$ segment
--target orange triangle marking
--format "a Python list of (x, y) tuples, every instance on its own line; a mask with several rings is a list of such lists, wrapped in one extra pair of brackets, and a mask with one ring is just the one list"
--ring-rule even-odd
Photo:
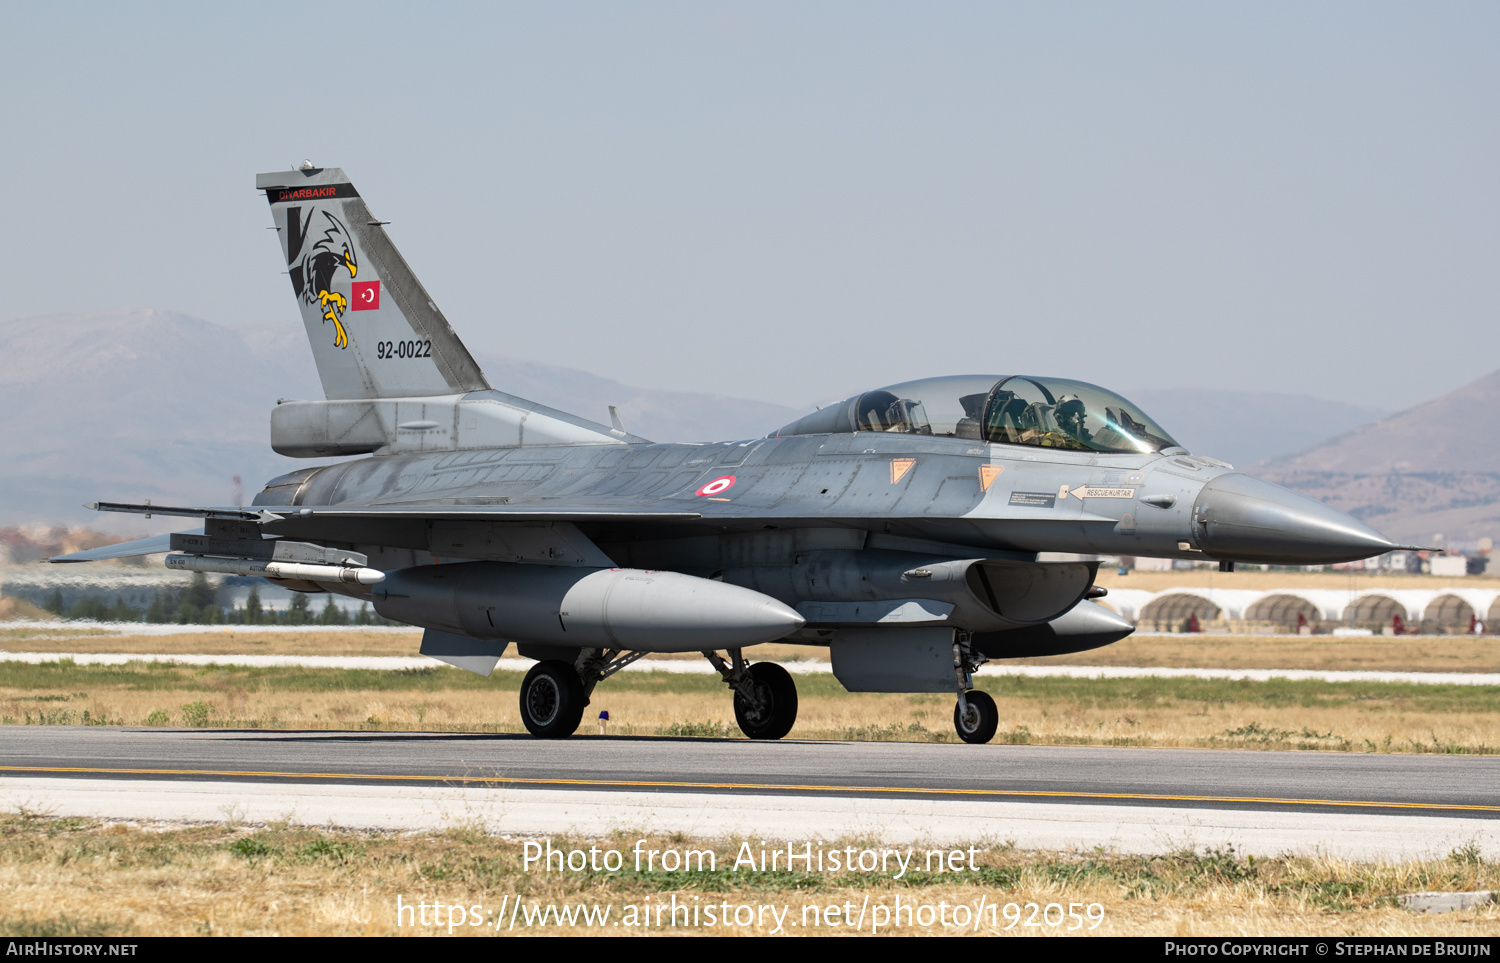
[(1004, 465), (984, 464), (978, 468), (981, 490), (986, 492), (995, 479), (1004, 471)]
[(891, 484), (895, 484), (899, 482), (904, 475), (914, 466), (916, 460), (913, 458), (896, 458), (891, 461), (890, 468)]

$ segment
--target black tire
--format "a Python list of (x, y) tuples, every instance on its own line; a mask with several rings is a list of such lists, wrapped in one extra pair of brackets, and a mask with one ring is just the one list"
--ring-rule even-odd
[(978, 690), (970, 690), (964, 694), (970, 710), (967, 720), (961, 713), (959, 705), (955, 703), (954, 716), (954, 725), (959, 736), (965, 743), (978, 744), (988, 743), (996, 733), (998, 726), (998, 709), (994, 701), (988, 694)]
[(530, 733), (538, 738), (565, 738), (572, 735), (579, 726), (587, 702), (579, 676), (571, 664), (558, 660), (541, 661), (529, 671), (520, 689), (520, 712), (523, 722)]
[(786, 670), (776, 663), (764, 662), (751, 665), (749, 670), (754, 686), (765, 707), (758, 710), (752, 706), (737, 691), (734, 696), (734, 707), (737, 723), (746, 736), (752, 739), (780, 739), (787, 735), (795, 724), (798, 707), (798, 698), (794, 680)]

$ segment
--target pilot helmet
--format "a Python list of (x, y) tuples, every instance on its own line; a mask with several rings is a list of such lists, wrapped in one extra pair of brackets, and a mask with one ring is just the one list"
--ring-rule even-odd
[(1082, 416), (1086, 414), (1086, 406), (1082, 399), (1076, 394), (1066, 394), (1058, 397), (1055, 411), (1060, 418), (1077, 415)]

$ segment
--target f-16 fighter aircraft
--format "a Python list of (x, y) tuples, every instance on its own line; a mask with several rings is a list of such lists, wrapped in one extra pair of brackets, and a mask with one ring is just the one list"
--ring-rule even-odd
[(828, 645), (836, 678), (851, 692), (955, 692), (954, 727), (966, 742), (988, 742), (999, 724), (995, 702), (972, 685), (973, 672), (990, 659), (1054, 655), (1104, 646), (1130, 634), (1132, 625), (1094, 601), (1097, 561), (1038, 561), (1038, 553), (1111, 554), (1258, 563), (1326, 563), (1365, 558), (1397, 546), (1344, 513), (1187, 451), (1132, 402), (1090, 383), (1028, 375), (968, 375), (912, 381), (867, 391), (754, 439), (707, 444), (658, 444), (627, 432), (612, 410), (610, 426), (527, 401), (491, 385), (342, 170), (309, 166), (259, 175), (327, 398), (283, 401), (271, 413), (271, 447), (291, 457), (368, 456), (293, 472), (269, 481), (249, 510), (96, 503), (98, 510), (202, 517), (203, 529), (53, 559), (79, 561), (168, 551), (167, 567), (186, 571), (262, 575), (298, 592), (334, 592), (369, 601), (382, 616), (424, 628), (422, 653), (487, 676), (509, 646), (536, 663), (520, 687), (520, 712), (528, 731), (543, 738), (571, 735), (597, 683), (646, 653), (702, 652), (730, 687), (738, 724), (750, 738), (777, 739), (791, 731), (797, 714), (797, 686), (779, 664), (747, 661), (744, 650), (768, 642)]

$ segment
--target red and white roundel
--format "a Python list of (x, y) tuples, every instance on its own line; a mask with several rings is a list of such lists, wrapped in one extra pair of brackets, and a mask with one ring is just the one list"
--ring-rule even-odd
[(719, 477), (705, 484), (696, 491), (697, 496), (716, 496), (730, 489), (736, 482), (736, 476), (731, 474)]

